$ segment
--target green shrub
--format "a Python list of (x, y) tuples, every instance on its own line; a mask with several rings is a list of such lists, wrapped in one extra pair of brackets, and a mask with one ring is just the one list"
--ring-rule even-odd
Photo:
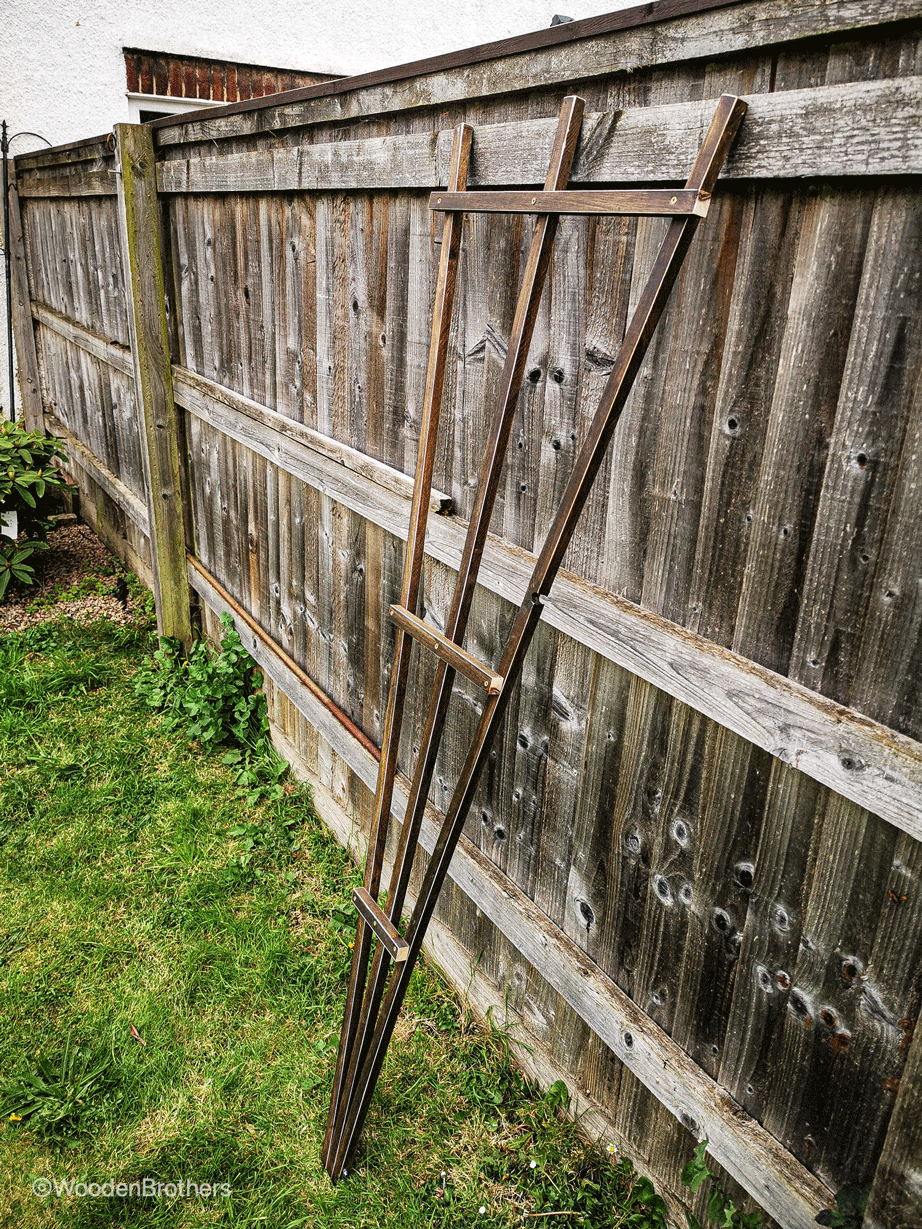
[(207, 752), (224, 747), (223, 762), (233, 767), (238, 785), (245, 791), (249, 806), (264, 798), (278, 802), (285, 792), (281, 781), (288, 767), (271, 746), (265, 696), (259, 688), (260, 676), (255, 664), (245, 650), (228, 614), (222, 615), (222, 637), (219, 653), (212, 652), (205, 640), (194, 641), (187, 656), (178, 642), (163, 637), (152, 659), (139, 669), (134, 686), (135, 694), (153, 708), (163, 711), (168, 728), (181, 728)]
[(13, 579), (28, 585), (34, 580), (34, 570), (28, 562), (34, 551), (44, 547), (46, 534), (51, 525), (49, 518), (58, 492), (66, 486), (64, 479), (54, 465), (54, 457), (64, 457), (63, 441), (27, 431), (20, 424), (2, 420), (0, 424), (0, 514), (15, 513), (17, 520), (16, 540), (7, 530), (0, 531), (0, 601)]

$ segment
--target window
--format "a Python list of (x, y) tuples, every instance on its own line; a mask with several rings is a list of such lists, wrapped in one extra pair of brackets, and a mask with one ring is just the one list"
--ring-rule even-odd
[(129, 91), (126, 95), (128, 100), (129, 115), (131, 122), (144, 123), (170, 115), (221, 105), (221, 103), (203, 99), (167, 97), (157, 95), (134, 93)]

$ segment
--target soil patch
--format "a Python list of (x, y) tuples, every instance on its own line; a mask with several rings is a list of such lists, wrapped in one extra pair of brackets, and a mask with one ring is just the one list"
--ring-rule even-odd
[(29, 586), (11, 584), (0, 606), (0, 633), (24, 629), (61, 615), (69, 616), (83, 625), (104, 617), (122, 626), (135, 622), (141, 613), (142, 599), (129, 591), (125, 582), (126, 572), (119, 560), (108, 550), (87, 525), (80, 523), (71, 514), (58, 518), (57, 527), (48, 533), (48, 549), (36, 552), (29, 561), (35, 571), (35, 582)]

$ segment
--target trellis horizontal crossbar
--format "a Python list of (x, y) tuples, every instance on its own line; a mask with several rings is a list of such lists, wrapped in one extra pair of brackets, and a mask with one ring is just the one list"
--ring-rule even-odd
[(352, 899), (358, 913), (371, 928), (375, 935), (383, 945), (394, 962), (399, 963), (407, 959), (410, 947), (400, 935), (390, 919), (364, 888), (360, 887), (353, 890)]
[(711, 194), (687, 189), (650, 190), (600, 190), (537, 192), (520, 191), (432, 192), (429, 206), (435, 212), (483, 212), (582, 215), (609, 215), (677, 217), (693, 215), (699, 217), (707, 216)]
[[(450, 327), (463, 210), (446, 210), (438, 276), (415, 482), (400, 602), (391, 608), (397, 632), (362, 901), (338, 1058), (323, 1149), (323, 1164), (334, 1180), (346, 1174), (423, 939), (508, 700), (575, 527), (702, 214), (688, 208), (673, 216), (624, 336), (623, 343), (553, 519), (490, 686), (487, 669), (462, 648), (546, 274), (560, 210), (538, 210), (538, 198), (561, 199), (574, 157), (583, 111), (583, 100), (569, 96), (563, 103), (543, 193), (533, 193), (524, 209), (537, 212), (474, 502), (444, 633), (436, 632), (415, 615), (425, 546), (425, 530)], [(392, 942), (406, 897), (457, 669), (487, 686), (487, 696), (405, 931), (407, 958), (395, 967), (382, 933)], [(419, 739), (408, 804), (393, 865), (385, 912), (375, 904), (384, 861), (413, 638), (439, 656), (428, 709)], [(707, 202), (746, 108), (740, 98), (722, 96), (684, 189), (697, 202)], [(456, 132), (448, 190), (434, 198), (464, 197), (472, 131), (464, 125)], [(380, 940), (371, 957), (372, 935)]]
[(490, 694), (498, 694), (504, 680), (489, 667), (480, 662), (441, 633), (401, 606), (391, 605), (390, 612), (392, 619), (406, 632), (419, 642), (432, 650), (449, 666), (486, 690)]

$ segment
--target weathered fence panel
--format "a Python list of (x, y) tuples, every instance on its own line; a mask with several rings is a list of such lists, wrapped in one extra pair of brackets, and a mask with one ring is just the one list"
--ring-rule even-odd
[[(167, 568), (171, 584), (197, 593), (207, 628), (228, 608), (264, 672), (278, 742), (312, 780), (323, 817), (358, 853), (370, 820), (392, 639), (387, 607), (398, 597), (425, 374), (437, 241), (427, 196), (445, 183), (451, 127), (473, 123), (472, 188), (522, 187), (540, 183), (562, 94), (579, 91), (588, 107), (572, 179), (584, 187), (681, 183), (720, 92), (743, 93), (750, 108), (571, 545), (454, 861), (430, 949), (482, 1012), (492, 1004), (526, 1046), (521, 1058), (541, 1079), (567, 1078), (577, 1109), (655, 1175), (675, 1207), (694, 1136), (782, 1226), (807, 1226), (839, 1185), (875, 1183), (868, 1222), (896, 1229), (922, 1216), (913, 1140), (922, 1039), (912, 1037), (922, 995), (922, 507), (922, 6), (909, 0), (750, 0), (713, 4), (671, 0), (473, 52), (153, 125), (162, 275), (183, 493), (165, 501), (190, 558)], [(46, 424), (71, 440), (71, 467), (99, 529), (147, 574), (166, 560), (149, 507), (157, 446), (140, 413), (138, 319), (123, 253), (126, 189), (107, 143), (97, 140), (16, 160), (27, 279), (17, 326), (33, 328)], [(466, 642), (470, 653), (491, 662), (528, 580), (532, 550), (555, 506), (664, 229), (662, 219), (580, 218), (562, 220)], [(483, 214), (465, 221), (423, 602), (427, 620), (442, 626), (472, 498), (487, 409), (501, 373), (529, 224)], [(479, 711), (474, 688), (460, 681), (429, 802), (444, 807)], [(411, 695), (401, 763), (406, 766), (422, 713)]]

